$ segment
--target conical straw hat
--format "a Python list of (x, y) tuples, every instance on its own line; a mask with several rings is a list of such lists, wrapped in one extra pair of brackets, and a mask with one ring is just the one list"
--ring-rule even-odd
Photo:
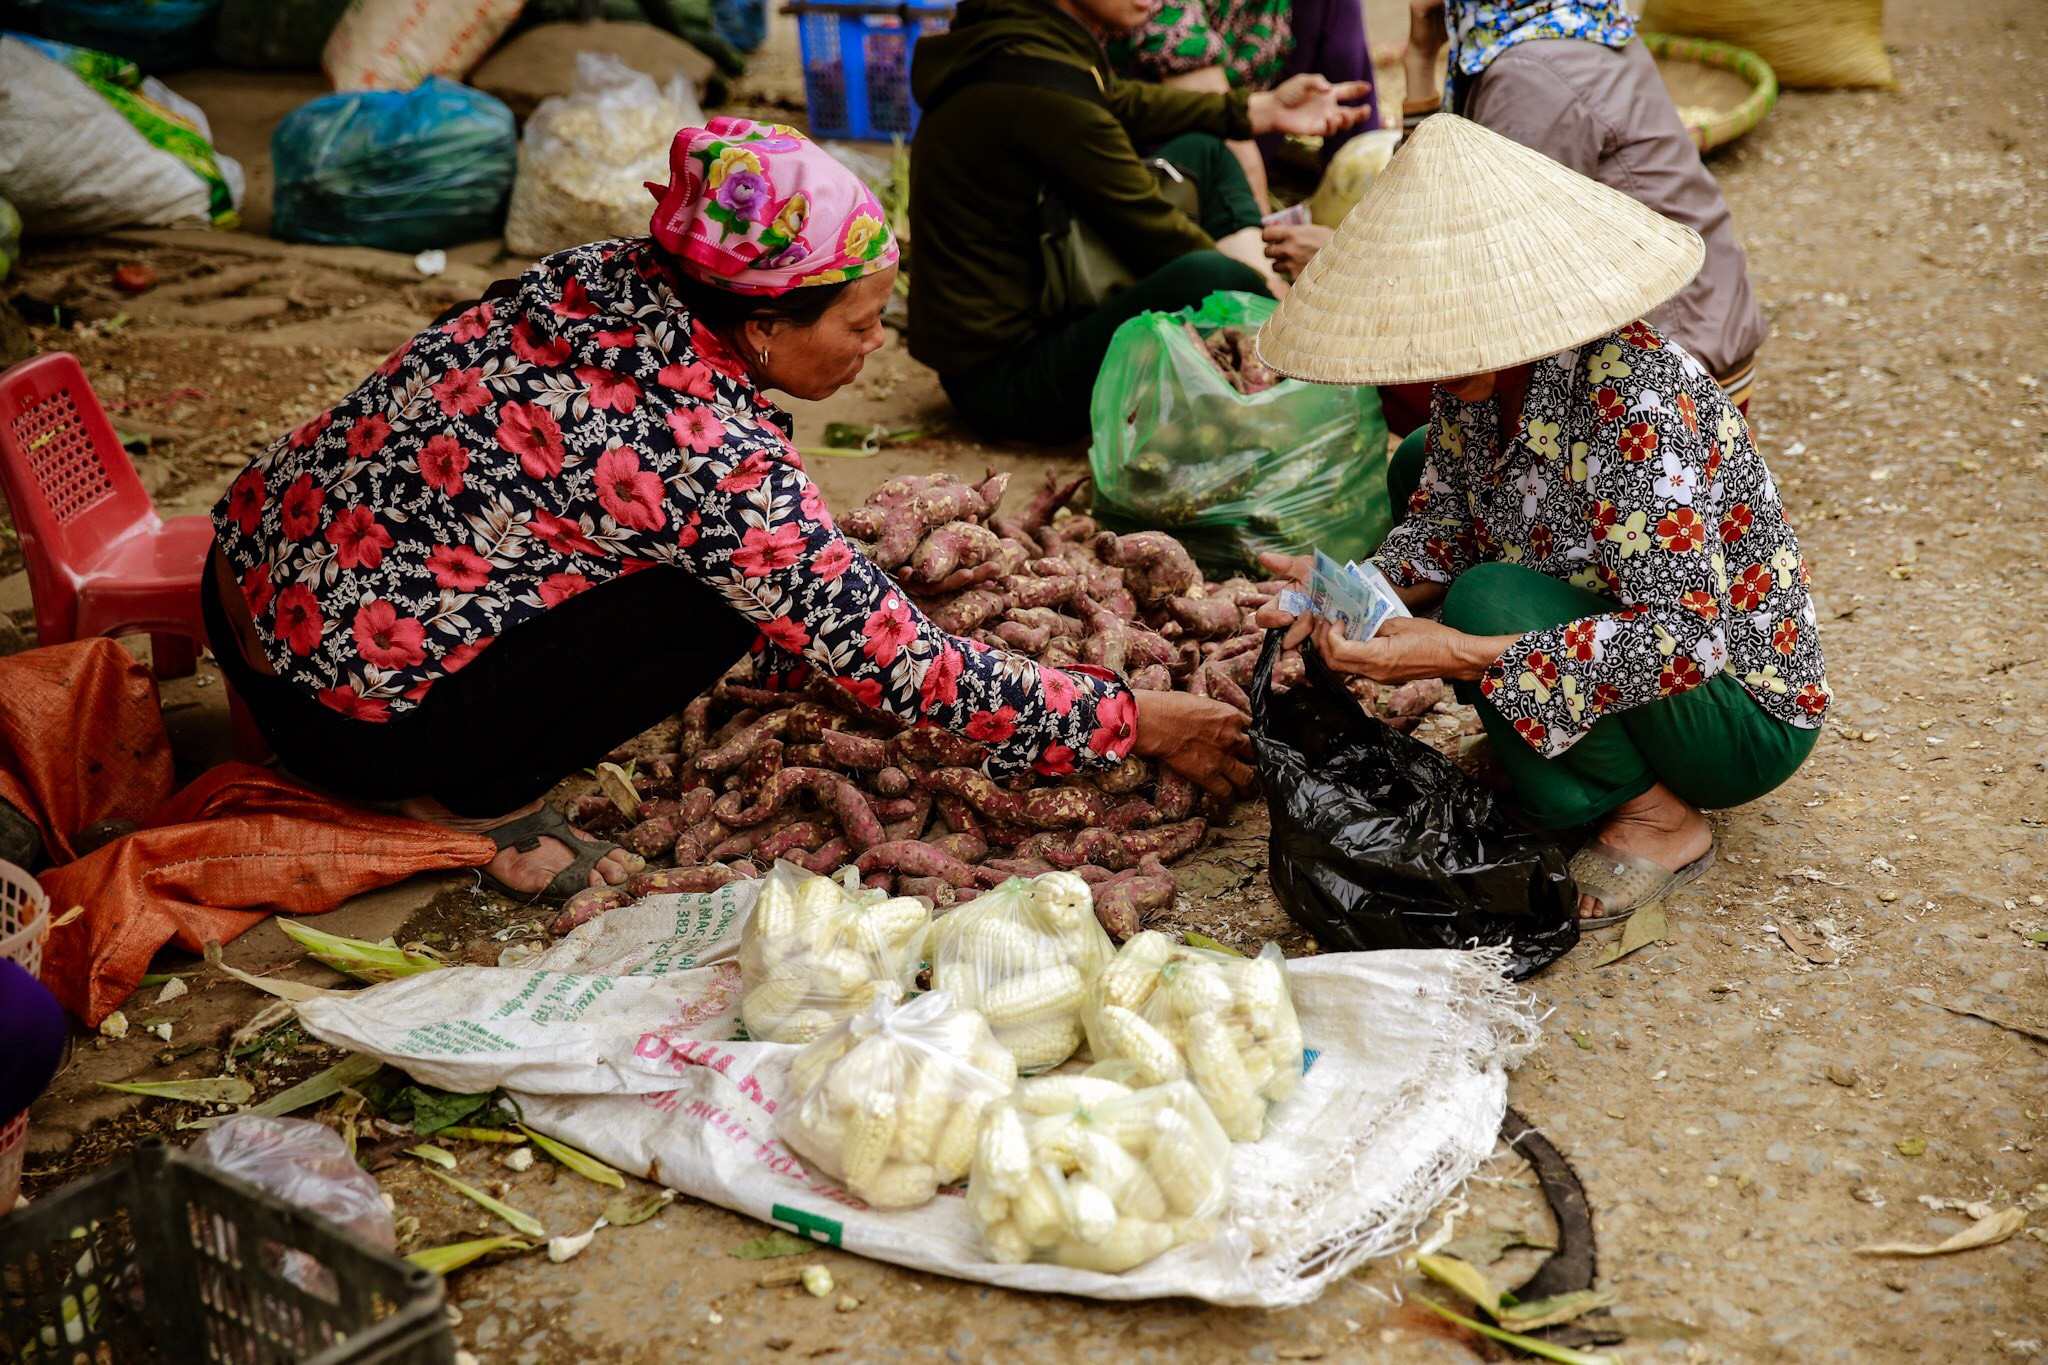
[(1283, 375), (1325, 383), (1376, 384), (1445, 380), (1539, 359), (1619, 329), (1677, 293), (1701, 268), (1705, 248), (1697, 232), (1466, 118), (1441, 113), (1427, 118), (1366, 192), (1259, 332), (1259, 359)]

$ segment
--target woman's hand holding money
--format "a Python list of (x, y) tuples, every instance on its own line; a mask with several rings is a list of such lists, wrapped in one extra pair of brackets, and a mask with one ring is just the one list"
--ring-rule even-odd
[[(1336, 672), (1360, 675), (1390, 686), (1423, 679), (1477, 680), (1517, 638), (1513, 636), (1485, 637), (1470, 635), (1426, 618), (1396, 617), (1386, 620), (1370, 640), (1348, 641), (1333, 623), (1314, 617), (1304, 617), (1294, 625), (1309, 624), (1304, 634), (1313, 641), (1323, 660)], [(1290, 628), (1290, 642), (1296, 632)]]

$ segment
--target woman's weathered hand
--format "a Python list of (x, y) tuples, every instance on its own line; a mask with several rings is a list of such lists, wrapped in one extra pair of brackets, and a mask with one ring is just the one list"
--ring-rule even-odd
[(1244, 760), (1250, 756), (1246, 717), (1235, 708), (1219, 701), (1178, 692), (1134, 691), (1139, 715), (1134, 754), (1157, 759), (1223, 801), (1253, 786), (1254, 775)]
[(1332, 229), (1312, 224), (1267, 225), (1263, 230), (1264, 254), (1271, 261), (1276, 272), (1289, 280), (1297, 279), (1319, 250), (1328, 243), (1334, 233)]
[[(1285, 628), (1284, 648), (1295, 649), (1307, 638), (1317, 618), (1309, 615), (1296, 616), (1282, 609), (1275, 603), (1270, 603), (1255, 613), (1254, 624), (1262, 629)], [(1307, 588), (1314, 561), (1311, 556), (1290, 556), (1266, 551), (1259, 556), (1260, 565), (1276, 580), (1290, 581), (1302, 588)]]
[(1357, 125), (1369, 115), (1365, 108), (1351, 106), (1351, 102), (1365, 99), (1371, 92), (1370, 82), (1356, 81), (1335, 84), (1320, 75), (1301, 72), (1272, 90), (1252, 95), (1249, 110), (1254, 134), (1275, 132), (1307, 136), (1330, 136)]
[(1504, 645), (1492, 639), (1473, 636), (1426, 618), (1394, 617), (1383, 623), (1371, 639), (1356, 642), (1346, 639), (1332, 622), (1315, 617), (1309, 634), (1323, 660), (1337, 672), (1359, 675), (1390, 686), (1423, 679), (1477, 679), (1499, 654)]

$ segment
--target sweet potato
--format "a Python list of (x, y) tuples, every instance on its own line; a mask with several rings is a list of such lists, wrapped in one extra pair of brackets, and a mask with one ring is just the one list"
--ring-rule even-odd
[(973, 587), (931, 605), (925, 613), (939, 629), (954, 635), (963, 635), (984, 625), (1012, 605), (1004, 593), (984, 587)]
[(810, 853), (822, 847), (837, 834), (830, 824), (820, 821), (799, 821), (782, 827), (762, 840), (752, 848), (753, 856), (760, 861), (768, 863), (800, 853)]
[(1010, 609), (1049, 608), (1067, 605), (1077, 601), (1082, 589), (1081, 580), (1074, 577), (1027, 577), (1019, 575), (1003, 579), (998, 585)]
[(1156, 857), (1146, 857), (1137, 870), (1120, 875), (1094, 888), (1094, 908), (1099, 922), (1112, 939), (1121, 943), (1141, 930), (1147, 918), (1170, 910), (1175, 897), (1175, 885), (1170, 875)]
[(996, 872), (1006, 877), (1034, 877), (1057, 870), (1051, 862), (1042, 858), (986, 858), (980, 865), (984, 870)]
[(916, 877), (939, 877), (956, 887), (967, 887), (981, 884), (982, 878), (996, 875), (981, 871), (928, 843), (905, 840), (880, 844), (861, 853), (854, 862), (864, 877), (880, 869)]
[(842, 524), (848, 534), (871, 544), (870, 557), (882, 568), (893, 571), (906, 563), (928, 529), (947, 523), (985, 517), (989, 509), (979, 490), (947, 475), (912, 475), (892, 480), (878, 488), (864, 504), (849, 511)]
[(1073, 577), (1076, 573), (1075, 567), (1064, 559), (1046, 556), (1030, 560), (1026, 565), (1024, 572), (1035, 577)]
[(608, 795), (602, 792), (596, 792), (574, 798), (567, 813), (572, 825), (587, 832), (598, 833), (620, 828), (626, 824), (624, 815)]
[(875, 737), (838, 731), (828, 731), (820, 735), (820, 743), (832, 768), (866, 770), (883, 768), (888, 762), (888, 746), (886, 741)]
[[(1203, 683), (1199, 693), (1233, 706), (1249, 717), (1252, 709), (1249, 699), (1243, 690), (1228, 674), (1224, 669), (1213, 663), (1204, 663), (1195, 672), (1195, 678)], [(1191, 682), (1189, 690), (1193, 692), (1197, 690)]]
[(881, 768), (874, 772), (869, 784), (871, 789), (879, 796), (889, 797), (902, 796), (912, 790), (913, 784), (909, 776), (903, 769), (892, 764)]
[(1039, 662), (1048, 668), (1066, 668), (1081, 664), (1082, 642), (1069, 637), (1056, 637), (1050, 641), (1039, 657)]
[(663, 856), (671, 851), (685, 826), (675, 811), (639, 821), (618, 840), (620, 845), (645, 858)]
[(934, 764), (947, 767), (974, 767), (986, 760), (986, 749), (980, 742), (928, 725), (920, 725), (904, 732), (891, 741), (889, 750), (891, 762), (910, 771), (916, 764)]
[(1193, 781), (1171, 768), (1162, 765), (1155, 787), (1154, 802), (1163, 823), (1171, 823), (1186, 819), (1195, 808), (1199, 792)]
[(926, 790), (919, 790), (910, 797), (898, 799), (911, 802), (911, 808), (898, 819), (884, 821), (884, 842), (922, 839), (929, 823), (933, 804), (933, 793)]
[(758, 877), (758, 870), (750, 867), (744, 872), (739, 866), (711, 865), (643, 872), (628, 879), (627, 888), (634, 900), (650, 895), (668, 893), (699, 894), (715, 890), (733, 881), (752, 875)]
[(987, 857), (988, 849), (987, 841), (973, 830), (942, 835), (927, 840), (933, 847), (965, 863), (977, 864)]
[(1148, 664), (1127, 674), (1127, 684), (1132, 690), (1147, 691), (1171, 691), (1174, 683), (1173, 675), (1166, 667), (1156, 664)]
[(895, 895), (896, 875), (887, 869), (879, 869), (861, 878), (861, 885), (864, 889), (881, 892), (885, 895)]
[(940, 817), (954, 834), (980, 833), (984, 823), (977, 812), (965, 801), (954, 795), (942, 793), (936, 796), (935, 803)]
[(1165, 612), (1190, 635), (1206, 638), (1235, 634), (1241, 618), (1240, 610), (1234, 603), (1220, 596), (1175, 595), (1165, 599)]
[(991, 779), (976, 771), (961, 767), (941, 767), (921, 774), (923, 784), (936, 793), (958, 797), (980, 814), (995, 820), (1013, 823), (1020, 822), (1021, 805), (1016, 795), (1001, 788)]
[(1043, 651), (1052, 638), (1052, 630), (1043, 626), (1030, 626), (1014, 620), (997, 623), (994, 633), (1001, 645), (1035, 656)]
[(1057, 512), (1066, 506), (1089, 480), (1089, 476), (1083, 475), (1063, 485), (1052, 471), (1048, 471), (1045, 482), (1024, 509), (1016, 518), (1018, 528), (1035, 539), (1044, 531)]
[(1101, 822), (1107, 828), (1120, 833), (1147, 828), (1162, 822), (1160, 812), (1154, 804), (1141, 797), (1133, 797), (1119, 803), (1108, 812)]
[(1418, 720), (1446, 697), (1447, 689), (1440, 679), (1422, 679), (1400, 685), (1382, 700), (1382, 713), (1388, 720), (1412, 718)]
[(1185, 594), (1201, 580), (1201, 574), (1192, 557), (1177, 539), (1164, 532), (1142, 531), (1119, 537), (1114, 562), (1124, 571), (1124, 584), (1133, 594), (1141, 606), (1157, 606), (1173, 596)]
[(845, 864), (852, 852), (845, 838), (836, 836), (807, 857), (801, 860), (801, 865), (809, 871), (819, 875), (830, 875)]
[(1170, 862), (1192, 851), (1200, 844), (1208, 823), (1199, 817), (1180, 822), (1132, 832), (1123, 836), (1123, 845), (1130, 859), (1136, 861), (1149, 855), (1158, 857), (1162, 862)]
[(1099, 789), (1112, 796), (1127, 795), (1136, 791), (1152, 779), (1151, 767), (1146, 760), (1133, 756), (1128, 756), (1109, 772), (1096, 775), (1093, 780)]
[(710, 851), (725, 840), (732, 832), (725, 822), (708, 817), (683, 832), (677, 839), (672, 852), (673, 860), (679, 868), (710, 862)]
[(734, 774), (736, 790), (749, 792), (757, 791), (785, 767), (785, 746), (781, 740), (772, 737), (756, 746)]
[(1034, 788), (1022, 794), (1017, 805), (1020, 822), (1042, 830), (1077, 828), (1100, 824), (1108, 812), (1108, 803), (1100, 789), (1089, 784)]
[(679, 756), (686, 761), (694, 758), (702, 749), (709, 736), (712, 694), (708, 691), (692, 699), (681, 713), (678, 748)]
[(605, 886), (585, 888), (568, 898), (562, 910), (549, 925), (549, 932), (557, 937), (563, 935), (584, 923), (610, 910), (632, 903), (638, 897), (626, 886)]
[(1000, 553), (1002, 542), (996, 534), (984, 526), (964, 521), (951, 521), (928, 531), (899, 573), (901, 580), (913, 592), (928, 593), (939, 589), (959, 571), (973, 569), (995, 558)]
[(956, 889), (943, 878), (904, 876), (897, 880), (897, 895), (921, 897), (931, 902), (935, 909), (951, 908), (956, 902)]

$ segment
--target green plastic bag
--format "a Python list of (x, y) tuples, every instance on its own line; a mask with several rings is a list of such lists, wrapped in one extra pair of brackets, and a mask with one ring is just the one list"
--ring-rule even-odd
[(1226, 326), (1255, 333), (1277, 304), (1253, 293), (1218, 292), (1196, 309), (1139, 315), (1116, 330), (1092, 395), (1092, 460), (1096, 517), (1114, 529), (1153, 528), (1173, 533), (1213, 577), (1255, 568), (1259, 552), (1303, 554), (1319, 547), (1338, 561), (1366, 558), (1382, 542), (1393, 522), (1387, 485), (1388, 435), (1376, 388), (1321, 385), (1286, 379), (1252, 395), (1238, 392), (1189, 334), (1189, 326), (1205, 337)]

